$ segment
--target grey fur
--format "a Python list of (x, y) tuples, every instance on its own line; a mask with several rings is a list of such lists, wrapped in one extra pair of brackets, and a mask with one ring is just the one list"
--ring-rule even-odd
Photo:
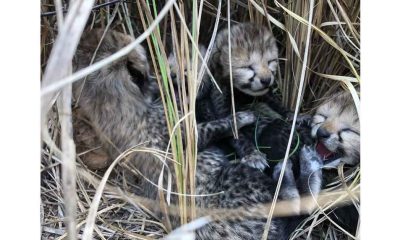
[[(229, 38), (231, 42), (231, 58), (233, 86), (248, 95), (255, 96), (265, 95), (274, 81), (274, 76), (277, 66), (278, 51), (275, 40), (270, 31), (264, 26), (256, 25), (252, 23), (240, 23), (233, 26), (230, 30), (230, 37), (228, 29), (224, 29), (218, 33), (210, 62), (210, 67), (222, 91), (222, 95), (214, 88), (210, 88), (209, 98), (196, 105), (200, 107), (199, 115), (205, 115), (205, 121), (228, 116), (231, 111), (231, 101), (230, 97), (231, 93), (229, 89), (230, 84), (229, 55)], [(268, 166), (267, 160), (267, 156), (256, 148), (252, 141), (239, 131), (238, 139), (231, 139), (230, 142), (236, 151), (237, 156), (245, 163), (252, 167), (263, 169)], [(214, 111), (210, 113), (210, 105)], [(205, 110), (202, 105), (207, 106)], [(208, 105), (207, 101), (212, 101)]]

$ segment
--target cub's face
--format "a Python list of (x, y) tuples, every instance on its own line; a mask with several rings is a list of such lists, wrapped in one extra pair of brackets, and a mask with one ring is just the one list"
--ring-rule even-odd
[[(264, 94), (268, 91), (268, 87), (272, 85), (275, 79), (274, 75), (277, 69), (278, 51), (275, 40), (269, 30), (263, 26), (259, 26), (248, 23), (243, 23), (231, 27), (231, 32), (230, 36), (231, 42), (231, 59), (233, 84), (235, 88), (249, 95), (255, 96), (259, 96)], [(229, 80), (230, 73), (229, 58), (229, 51), (228, 30), (226, 29), (218, 34), (213, 54), (211, 63), (216, 70), (220, 73), (222, 79)]]
[(360, 140), (360, 133), (359, 118), (354, 103), (350, 94), (351, 93), (340, 93), (320, 106), (313, 117), (312, 126), (312, 136), (318, 139), (322, 155), (329, 155), (332, 153), (339, 155), (342, 159), (343, 162), (350, 164), (355, 164), (359, 162)]

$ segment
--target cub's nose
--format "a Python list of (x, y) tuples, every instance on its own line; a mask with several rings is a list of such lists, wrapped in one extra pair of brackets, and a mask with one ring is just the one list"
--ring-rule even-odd
[(260, 81), (263, 85), (270, 85), (271, 81), (271, 77), (266, 77), (268, 78), (261, 78)]
[(326, 130), (325, 128), (321, 127), (317, 130), (317, 134), (316, 134), (318, 138), (329, 138), (331, 134), (331, 133)]

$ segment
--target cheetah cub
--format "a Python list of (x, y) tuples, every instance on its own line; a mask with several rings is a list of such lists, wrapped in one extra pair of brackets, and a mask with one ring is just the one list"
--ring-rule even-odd
[[(261, 26), (250, 23), (241, 23), (231, 27), (230, 32), (231, 56), (233, 86), (237, 89), (251, 96), (259, 96), (263, 95), (268, 91), (268, 87), (272, 85), (275, 79), (274, 75), (277, 69), (278, 54), (278, 50), (275, 39), (270, 31), (265, 26)], [(230, 75), (229, 64), (229, 34), (228, 29), (224, 29), (217, 35), (215, 46), (212, 53), (211, 64), (215, 78), (220, 80), (223, 84), (229, 84)]]
[(336, 160), (336, 163), (343, 162), (352, 165), (357, 164), (360, 160), (360, 130), (359, 117), (356, 110), (355, 104), (350, 93), (348, 92), (340, 92), (335, 95), (323, 103), (316, 111), (313, 117), (312, 124), (312, 136), (318, 139), (317, 151), (328, 160)]
[[(264, 26), (260, 26), (250, 23), (240, 23), (231, 27), (230, 35), (227, 28), (218, 33), (209, 64), (210, 68), (222, 91), (222, 94), (213, 87), (208, 94), (209, 98), (205, 99), (200, 105), (207, 106), (207, 109), (199, 108), (197, 113), (198, 117), (207, 116), (199, 121), (207, 121), (227, 116), (232, 112), (231, 105), (229, 49), (229, 40), (230, 38), (232, 75), (233, 83), (234, 88), (240, 92), (250, 96), (261, 96), (267, 93), (275, 78), (274, 76), (277, 69), (278, 49), (274, 38), (269, 30)], [(264, 169), (268, 165), (266, 155), (257, 150), (252, 140), (247, 137), (239, 131), (238, 139), (231, 139), (229, 140), (235, 151), (237, 156), (245, 163), (254, 168)], [(234, 102), (238, 109), (241, 107), (238, 99)]]

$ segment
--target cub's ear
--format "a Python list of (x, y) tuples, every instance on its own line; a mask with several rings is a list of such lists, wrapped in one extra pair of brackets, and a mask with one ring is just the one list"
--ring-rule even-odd
[(210, 62), (212, 62), (212, 65), (214, 65), (216, 69), (213, 70), (216, 70), (221, 69), (222, 66), (220, 62), (221, 51), (220, 49), (216, 49), (211, 53)]
[(132, 62), (128, 61), (127, 62), (127, 69), (132, 78), (132, 81), (141, 89), (142, 89), (147, 81), (148, 81), (147, 74), (146, 74), (139, 70), (134, 67)]

